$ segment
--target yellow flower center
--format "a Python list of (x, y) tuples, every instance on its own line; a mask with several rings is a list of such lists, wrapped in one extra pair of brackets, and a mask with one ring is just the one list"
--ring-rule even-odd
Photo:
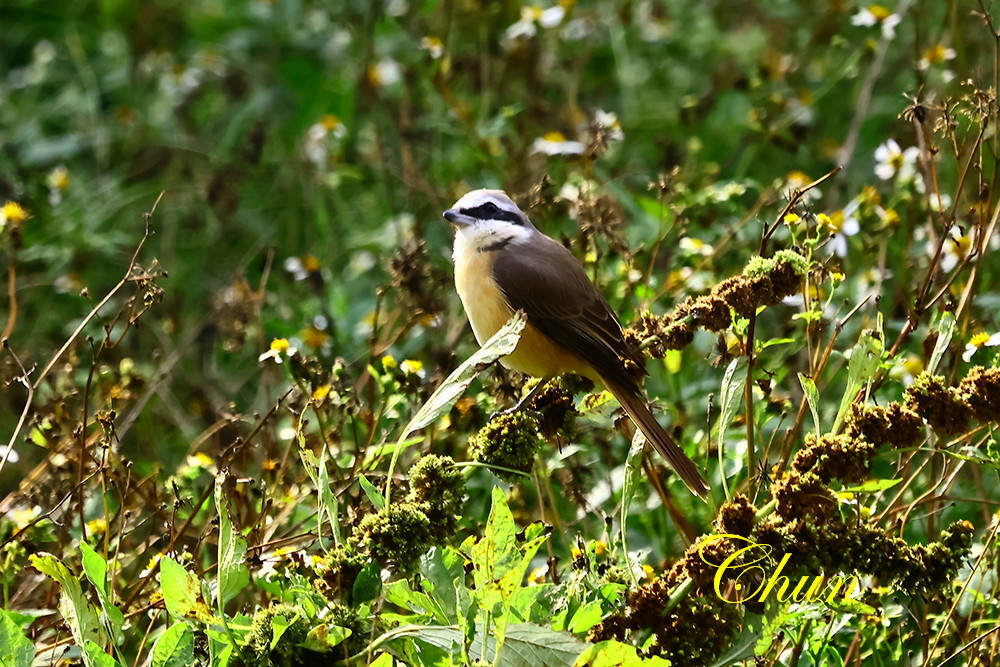
[(935, 64), (943, 62), (948, 59), (948, 50), (943, 44), (937, 44), (924, 52), (924, 58), (931, 64)]
[(58, 166), (51, 171), (48, 177), (48, 183), (51, 188), (64, 192), (68, 189), (69, 183), (69, 176), (68, 169), (64, 166)]
[(321, 265), (320, 261), (314, 254), (307, 254), (301, 258), (302, 265), (305, 270), (311, 273), (319, 272)]
[(903, 363), (903, 367), (907, 373), (916, 376), (924, 370), (924, 365), (922, 360), (918, 357), (914, 356), (909, 356)]
[(566, 138), (564, 134), (558, 131), (552, 131), (543, 135), (543, 140), (556, 143), (562, 143), (566, 142)]
[(971, 248), (972, 240), (969, 235), (963, 235), (956, 238), (949, 239), (953, 246), (953, 252), (958, 256), (963, 258), (967, 256)]
[(870, 13), (880, 22), (881, 22), (888, 18), (892, 13), (890, 10), (883, 6), (879, 5), (872, 5), (867, 8)]
[(415, 360), (407, 359), (400, 364), (400, 368), (406, 373), (411, 373), (415, 374), (423, 370), (423, 365), (421, 361)]
[(836, 234), (841, 232), (845, 221), (845, 216), (843, 210), (837, 210), (831, 216), (821, 212), (817, 217), (818, 220), (829, 233)]
[(3, 219), (9, 222), (18, 223), (28, 219), (29, 215), (25, 209), (21, 205), (16, 202), (8, 201), (3, 206), (2, 211)]
[(277, 338), (271, 341), (270, 349), (279, 352), (285, 352), (289, 349), (290, 345), (289, 341), (285, 338)]
[(341, 126), (342, 122), (336, 115), (330, 114), (326, 114), (320, 119), (320, 123), (328, 130), (333, 130)]
[(985, 332), (981, 332), (972, 336), (969, 341), (969, 345), (979, 348), (983, 347), (990, 339), (990, 335)]

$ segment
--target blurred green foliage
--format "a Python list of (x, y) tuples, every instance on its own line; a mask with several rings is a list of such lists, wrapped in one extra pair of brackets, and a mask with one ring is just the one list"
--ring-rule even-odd
[[(395, 443), (402, 427), (447, 374), (476, 349), (450, 282), (450, 231), (439, 214), (470, 187), (503, 187), (525, 206), (540, 230), (568, 242), (627, 325), (648, 309), (659, 316), (742, 270), (752, 255), (794, 246), (814, 262), (802, 298), (737, 321), (724, 335), (697, 334), (692, 345), (650, 363), (648, 388), (719, 488), (759, 492), (799, 448), (799, 431), (831, 429), (846, 387), (864, 386), (879, 404), (897, 400), (934, 355), (949, 383), (958, 384), (970, 359), (988, 366), (1000, 302), (995, 238), (997, 137), (994, 2), (902, 0), (883, 7), (852, 2), (584, 0), (541, 6), (467, 0), (242, 0), (54, 3), (9, 0), (0, 10), (0, 200), (23, 207), (27, 220), (5, 210), (0, 232), (4, 272), (0, 320), (11, 349), (0, 355), (0, 432), (18, 454), (2, 467), (3, 516), (19, 528), (34, 520), (31, 546), (71, 559), (81, 538), (124, 553), (118, 600), (130, 612), (149, 600), (148, 561), (160, 552), (188, 550), (203, 569), (212, 473), (228, 469), (236, 516), (258, 565), (286, 542), (313, 556), (330, 545), (318, 511), (356, 526), (379, 497), (357, 481), (363, 472), (382, 490), (389, 457), (433, 452), (467, 460), (466, 442), (493, 410), (509, 406), (521, 384), (503, 371), (477, 383), (442, 422), (415, 440)], [(614, 406), (590, 400), (568, 379), (564, 401), (588, 416), (557, 422), (528, 482), (515, 482), (509, 504), (519, 525), (541, 518), (554, 527), (548, 556), (589, 563), (588, 580), (566, 594), (596, 622), (619, 604), (635, 554), (620, 554), (596, 576), (595, 542), (612, 543), (628, 441), (608, 426)], [(876, 478), (907, 477), (906, 491), (884, 497), (878, 518), (886, 528), (900, 515), (906, 539), (932, 542), (949, 522), (973, 518), (980, 533), (990, 526), (993, 473), (981, 466), (932, 498), (942, 468), (901, 462), (888, 453), (873, 463)], [(656, 562), (678, 557), (689, 540), (712, 529), (713, 512), (668, 477), (643, 485), (628, 519), (629, 546)], [(859, 626), (846, 640), (820, 640), (811, 611), (782, 616), (816, 664), (857, 640), (875, 652), (885, 626)], [(724, 366), (750, 351), (754, 363), (737, 424), (717, 424)], [(880, 330), (884, 343), (877, 370), (855, 386), (846, 357), (863, 329)], [(481, 532), (496, 478), (479, 469), (469, 474), (463, 531)], [(300, 572), (279, 584), (255, 571), (258, 589), (241, 599), (246, 611), (312, 585)], [(42, 609), (42, 593), (4, 565), (5, 603)], [(798, 374), (815, 373), (821, 424), (809, 424)], [(979, 464), (997, 451), (985, 426), (960, 442)], [(357, 553), (326, 563), (325, 587), (336, 592)], [(84, 327), (31, 395), (26, 391), (81, 323)], [(787, 208), (791, 193), (839, 167), (838, 171)], [(297, 449), (330, 451), (318, 473)], [(787, 639), (777, 639), (770, 660), (786, 660)], [(529, 619), (569, 629), (571, 614), (553, 619)], [(139, 655), (141, 632), (118, 655)], [(896, 636), (905, 644), (922, 636), (908, 626)], [(956, 635), (944, 642), (954, 650), (973, 635)], [(40, 645), (57, 639), (36, 625)], [(317, 479), (332, 489), (315, 496)]]

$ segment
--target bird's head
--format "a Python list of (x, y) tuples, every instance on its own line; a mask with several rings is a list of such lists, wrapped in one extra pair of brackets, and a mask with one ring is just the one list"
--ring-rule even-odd
[(459, 234), (474, 237), (500, 236), (526, 239), (535, 230), (528, 217), (503, 191), (497, 190), (482, 189), (469, 192), (459, 199), (454, 206), (443, 213), (443, 217), (455, 226)]

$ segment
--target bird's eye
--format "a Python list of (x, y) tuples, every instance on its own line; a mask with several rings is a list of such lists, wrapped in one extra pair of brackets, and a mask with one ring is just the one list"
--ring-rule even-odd
[(500, 209), (495, 203), (491, 202), (487, 202), (481, 207), (486, 211), (492, 213), (498, 212)]

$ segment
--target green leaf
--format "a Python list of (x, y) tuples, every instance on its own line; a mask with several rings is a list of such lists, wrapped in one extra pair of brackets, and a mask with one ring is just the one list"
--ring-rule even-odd
[[(209, 662), (210, 667), (228, 667), (230, 661), (233, 655), (236, 650), (232, 642), (234, 638), (229, 635), (223, 629), (216, 626), (208, 625), (204, 631), (208, 638)], [(248, 627), (253, 622), (250, 618), (244, 618)]]
[(568, 630), (573, 634), (578, 635), (585, 633), (602, 620), (604, 614), (601, 602), (596, 600), (585, 604), (576, 610), (569, 622)]
[(662, 658), (656, 657), (642, 658), (635, 647), (614, 640), (602, 642), (589, 646), (577, 659), (574, 663), (574, 667), (668, 667), (671, 662)]
[(151, 667), (185, 667), (194, 663), (193, 657), (194, 649), (194, 634), (190, 626), (184, 622), (177, 622), (168, 628), (155, 642), (150, 653)]
[(273, 651), (276, 648), (281, 637), (294, 621), (296, 618), (288, 619), (284, 615), (278, 614), (272, 617), (271, 622), (271, 631), (272, 635), (269, 648)]
[(107, 567), (106, 561), (91, 546), (85, 542), (81, 542), (80, 545), (83, 569), (88, 579), (94, 586), (100, 594), (106, 595), (107, 589), (106, 577)]
[(841, 492), (846, 493), (875, 493), (895, 487), (904, 480), (897, 478), (895, 479), (888, 479), (870, 480), (858, 485), (842, 489)]
[(204, 599), (200, 580), (171, 558), (164, 556), (160, 559), (160, 582), (165, 605), (169, 613), (176, 617), (211, 622), (216, 620)]
[(818, 408), (819, 404), (819, 393), (813, 378), (798, 372), (798, 378), (803, 390), (807, 404), (811, 412), (816, 428), (816, 433), (817, 437), (821, 435), (821, 426)]
[[(735, 358), (728, 365), (723, 377), (721, 389), (720, 413), (717, 425), (718, 450), (720, 463), (723, 467), (723, 472), (727, 470), (725, 458), (725, 434), (726, 430), (733, 419), (742, 396), (746, 379), (747, 369), (746, 365), (741, 363), (741, 358)], [(727, 475), (723, 474), (723, 482), (727, 498), (729, 495), (727, 480)], [(753, 447), (755, 443), (747, 443), (747, 447)]]
[[(497, 642), (495, 637), (487, 635), (485, 656), (483, 642), (483, 633), (477, 633), (468, 653), (474, 659), (482, 656), (497, 667), (557, 667), (573, 665), (578, 657), (589, 645), (567, 633), (558, 632), (541, 626), (525, 623), (509, 624), (500, 660), (495, 662)], [(412, 636), (419, 641), (450, 651), (454, 647), (462, 645), (462, 633), (457, 626), (407, 626), (391, 631), (393, 637)]]
[(552, 615), (551, 603), (544, 598), (551, 593), (555, 587), (553, 584), (541, 584), (531, 586), (525, 586), (517, 589), (508, 601), (508, 612), (511, 617), (511, 621), (522, 622), (543, 623)]
[(369, 664), (369, 667), (394, 667), (395, 661), (392, 655), (388, 653), (382, 653), (381, 655)]
[(359, 476), (359, 481), (361, 486), (369, 500), (372, 503), (376, 510), (382, 510), (385, 506), (385, 500), (381, 493), (376, 488), (367, 478), (364, 474)]
[(30, 667), (36, 652), (33, 644), (21, 631), (18, 625), (6, 610), (0, 609), (0, 665), (7, 667)]
[(384, 595), (386, 601), (399, 607), (409, 610), (415, 614), (424, 615), (426, 618), (412, 619), (408, 622), (428, 621), (432, 618), (439, 623), (448, 624), (447, 615), (438, 602), (425, 592), (412, 590), (407, 580), (395, 580), (385, 586)]
[(455, 624), (458, 620), (456, 586), (465, 589), (465, 582), (464, 557), (454, 548), (446, 547), (435, 547), (422, 558), (420, 570), (422, 575), (421, 588), (441, 607), (444, 618), (442, 624)]
[(121, 667), (120, 663), (102, 649), (100, 645), (91, 640), (87, 640), (84, 645), (84, 662), (90, 667)]
[[(87, 641), (102, 640), (100, 619), (95, 606), (84, 597), (80, 582), (59, 559), (48, 553), (29, 554), (29, 561), (35, 569), (57, 582), (62, 587), (62, 595), (59, 601), (59, 611), (67, 623), (77, 645), (83, 647)], [(88, 665), (92, 664), (89, 658), (85, 658)]]
[(381, 569), (378, 563), (372, 561), (367, 564), (359, 573), (353, 585), (351, 602), (356, 605), (373, 600), (380, 594), (382, 588)]
[(848, 366), (848, 381), (831, 432), (838, 432), (841, 422), (854, 400), (857, 393), (872, 380), (881, 363), (884, 350), (884, 344), (880, 336), (871, 330), (866, 329), (861, 332), (858, 342), (852, 349)]
[(315, 651), (324, 652), (339, 645), (353, 633), (350, 629), (335, 625), (321, 624), (311, 629), (308, 633), (305, 641), (302, 647)]
[(318, 531), (322, 532), (324, 517), (329, 524), (332, 532), (335, 544), (340, 544), (342, 540), (340, 529), (338, 502), (332, 491), (326, 466), (326, 448), (322, 448), (318, 457), (310, 450), (305, 447), (304, 435), (299, 434), (299, 455), (304, 467), (319, 495), (319, 506), (317, 514)]
[(414, 431), (425, 427), (434, 422), (449, 409), (467, 388), (483, 368), (501, 357), (508, 355), (516, 348), (526, 321), (522, 313), (517, 313), (502, 327), (474, 354), (457, 368), (432, 395), (407, 425), (400, 439), (404, 438)]
[(80, 546), (84, 571), (88, 579), (97, 591), (98, 598), (103, 615), (101, 620), (107, 624), (105, 628), (110, 638), (114, 638), (115, 643), (119, 643), (123, 640), (122, 631), (125, 621), (123, 612), (111, 603), (107, 589), (107, 564), (104, 558), (85, 542), (81, 542)]
[[(626, 461), (621, 504), (620, 517), (622, 546), (623, 552), (628, 559), (628, 548), (626, 527), (629, 510), (637, 485), (636, 480), (641, 478), (641, 462), (646, 440), (640, 430), (636, 429)], [(634, 587), (638, 587), (638, 582), (633, 569), (629, 564), (626, 569)]]
[(218, 570), (218, 607), (221, 614), (227, 603), (249, 585), (249, 572), (245, 562), (247, 542), (236, 530), (233, 520), (229, 500), (224, 491), (226, 473), (220, 473), (215, 479), (215, 501), (219, 519)]
[(800, 340), (796, 338), (773, 338), (758, 344), (758, 352), (762, 351), (770, 347), (787, 344), (795, 343)]
[(949, 311), (944, 311), (936, 322), (931, 326), (931, 330), (937, 332), (937, 338), (934, 349), (925, 369), (929, 373), (934, 373), (940, 361), (951, 342), (957, 329), (957, 323), (954, 314)]
[(499, 581), (518, 561), (516, 538), (516, 527), (503, 490), (495, 486), (492, 490), (492, 506), (483, 537), (473, 546), (471, 555), (474, 567), (474, 578), (478, 589), (484, 588), (487, 583)]

